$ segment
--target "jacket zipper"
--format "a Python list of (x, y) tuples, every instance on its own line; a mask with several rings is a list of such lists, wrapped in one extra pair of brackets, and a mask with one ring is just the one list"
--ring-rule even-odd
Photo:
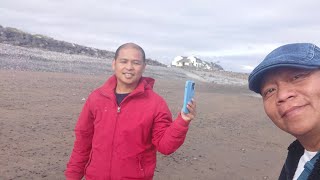
[(111, 173), (112, 167), (113, 161), (112, 163), (113, 159), (112, 156), (113, 158), (114, 146), (114, 141), (117, 128), (119, 114), (121, 111), (121, 106), (117, 106), (117, 113), (116, 117), (115, 126), (113, 134), (112, 144), (111, 147), (112, 147), (111, 158), (110, 165), (109, 174), (111, 177), (112, 179)]
[[(114, 142), (115, 134), (117, 130), (117, 126), (119, 114), (121, 111), (121, 106), (122, 106), (124, 101), (127, 101), (128, 98), (131, 98), (132, 94), (131, 97), (129, 94), (128, 96), (124, 98), (122, 102), (121, 101), (120, 105), (117, 105), (117, 111), (116, 122), (115, 122), (116, 124), (114, 130), (112, 143), (111, 147), (112, 147), (111, 157), (113, 157), (114, 146)], [(113, 162), (112, 162), (113, 160), (113, 158), (110, 162), (109, 176), (110, 175), (111, 175), (112, 166)], [(134, 96), (141, 94), (142, 94), (140, 91), (138, 94), (137, 92)], [(141, 170), (143, 170), (142, 168)]]

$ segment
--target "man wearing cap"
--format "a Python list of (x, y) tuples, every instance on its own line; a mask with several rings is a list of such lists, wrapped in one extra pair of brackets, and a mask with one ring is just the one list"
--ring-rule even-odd
[(307, 43), (296, 43), (282, 46), (274, 50), (269, 54), (265, 58), (252, 72), (249, 77), (249, 89), (257, 93), (261, 94), (265, 111), (268, 116), (273, 122), (278, 127), (284, 131), (294, 136), (296, 139), (288, 148), (288, 154), (279, 178), (281, 180), (297, 179), (300, 180), (308, 179), (309, 180), (320, 179), (320, 157), (319, 153), (320, 147), (320, 48), (313, 44)]

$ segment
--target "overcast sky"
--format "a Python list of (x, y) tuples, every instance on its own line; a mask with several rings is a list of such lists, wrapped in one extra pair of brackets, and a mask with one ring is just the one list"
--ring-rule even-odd
[(14, 27), (33, 34), (43, 34), (57, 39), (106, 50), (115, 51), (118, 46), (126, 42), (134, 42), (140, 45), (145, 49), (147, 57), (154, 59), (166, 64), (170, 64), (174, 57), (180, 55), (186, 56), (193, 55), (207, 61), (218, 62), (226, 70), (242, 72), (249, 72), (273, 49), (283, 44), (297, 42), (310, 42), (320, 46), (320, 0), (314, 0), (251, 0), (234, 1), (228, 0), (215, 1), (211, 0), (163, 0), (159, 1), (145, 0), (135, 1), (113, 0), (0, 0), (0, 25), (7, 27)]

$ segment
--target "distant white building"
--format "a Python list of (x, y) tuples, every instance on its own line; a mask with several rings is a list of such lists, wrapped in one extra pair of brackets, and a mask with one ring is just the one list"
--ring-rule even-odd
[(198, 58), (194, 56), (190, 56), (186, 58), (190, 60), (192, 65), (196, 67), (201, 67), (202, 63), (203, 63), (202, 60), (201, 60)]
[(176, 56), (172, 62), (171, 65), (174, 66), (178, 66), (178, 61), (182, 60), (184, 57), (182, 56)]
[(198, 58), (193, 56), (176, 56), (172, 62), (171, 65), (174, 66), (193, 66), (198, 67), (200, 62), (202, 61)]
[(187, 56), (189, 57), (183, 56), (176, 56), (172, 62), (171, 65), (173, 66), (182, 67), (186, 66), (190, 67), (194, 67), (204, 69), (211, 70), (212, 68), (212, 64), (208, 62), (202, 60), (194, 56)]

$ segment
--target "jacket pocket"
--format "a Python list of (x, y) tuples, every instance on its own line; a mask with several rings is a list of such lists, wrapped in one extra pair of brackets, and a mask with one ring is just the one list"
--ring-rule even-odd
[(140, 156), (139, 154), (137, 158), (138, 158), (139, 167), (140, 171), (144, 178), (145, 176), (145, 172), (143, 160), (143, 157), (140, 153)]
[(122, 173), (122, 178), (120, 179), (132, 179), (141, 180), (145, 179), (145, 172), (143, 160), (143, 156), (141, 155), (139, 155), (134, 157), (130, 157), (120, 160), (122, 161), (121, 165)]

